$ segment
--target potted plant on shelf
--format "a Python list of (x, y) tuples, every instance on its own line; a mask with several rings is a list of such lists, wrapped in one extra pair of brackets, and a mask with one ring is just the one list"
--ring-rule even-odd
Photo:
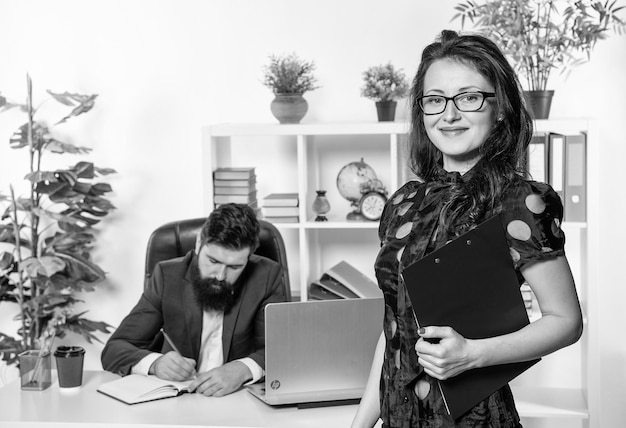
[(308, 103), (303, 97), (304, 93), (317, 89), (316, 83), (317, 81), (313, 73), (315, 66), (314, 62), (300, 59), (295, 53), (282, 56), (271, 55), (269, 64), (265, 66), (263, 84), (272, 90), (275, 96), (270, 106), (273, 114), (281, 124), (290, 123), (299, 123), (308, 110)]
[(69, 331), (80, 335), (90, 343), (94, 340), (100, 342), (95, 332), (109, 333), (109, 324), (88, 319), (84, 315), (86, 311), (75, 313), (73, 309), (76, 302), (80, 302), (79, 293), (93, 291), (95, 286), (105, 277), (105, 273), (90, 257), (95, 237), (92, 228), (115, 207), (104, 195), (112, 190), (110, 184), (93, 182), (97, 176), (115, 173), (114, 169), (98, 168), (92, 162), (81, 161), (65, 169), (45, 170), (43, 166), (44, 154), (52, 152), (58, 154), (88, 154), (92, 149), (60, 141), (53, 134), (54, 127), (91, 110), (98, 95), (48, 92), (53, 99), (72, 111), (50, 127), (46, 122), (35, 118), (40, 108), (33, 106), (31, 79), (27, 76), (27, 94), (26, 105), (8, 102), (5, 97), (0, 97), (0, 112), (16, 108), (26, 113), (27, 122), (18, 128), (9, 140), (13, 149), (27, 149), (29, 157), (25, 179), (26, 197), (17, 196), (12, 184), (8, 195), (0, 192), (0, 205), (2, 212), (0, 219), (0, 303), (17, 304), (17, 335), (13, 336), (0, 331), (0, 358), (8, 364), (14, 364), (21, 352), (36, 349), (49, 349), (55, 336), (62, 337)]
[(400, 69), (396, 70), (391, 63), (370, 67), (363, 74), (364, 83), (361, 89), (361, 96), (375, 100), (378, 118), (379, 121), (394, 121), (396, 112), (397, 100), (405, 97), (408, 91), (408, 84), (405, 73)]
[(553, 71), (569, 72), (571, 68), (588, 60), (596, 43), (607, 37), (609, 29), (621, 35), (625, 29), (624, 21), (617, 15), (624, 6), (618, 6), (616, 1), (602, 3), (590, 0), (568, 0), (559, 2), (552, 0), (488, 0), (480, 3), (472, 0), (468, 0), (458, 4), (455, 8), (457, 14), (453, 16), (452, 20), (461, 18), (462, 28), (467, 20), (471, 21), (477, 30), (494, 40), (511, 61), (513, 66), (525, 80), (528, 89), (527, 95), (536, 118), (544, 119), (548, 117), (553, 90), (547, 90), (548, 79)]

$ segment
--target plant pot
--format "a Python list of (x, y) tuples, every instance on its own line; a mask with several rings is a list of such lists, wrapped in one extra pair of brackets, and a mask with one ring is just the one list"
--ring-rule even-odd
[(397, 103), (396, 101), (380, 101), (375, 103), (378, 117), (378, 121), (394, 121), (395, 117), (395, 114)]
[(270, 106), (272, 114), (276, 117), (281, 124), (295, 124), (300, 122), (308, 110), (308, 104), (301, 94), (276, 94), (275, 98), (272, 101)]
[(554, 93), (554, 90), (534, 90), (532, 91), (524, 91), (529, 106), (533, 114), (535, 119), (548, 119), (551, 105), (551, 103)]

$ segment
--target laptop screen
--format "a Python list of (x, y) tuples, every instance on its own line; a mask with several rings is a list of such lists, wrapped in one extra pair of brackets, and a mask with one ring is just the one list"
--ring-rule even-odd
[(268, 304), (265, 310), (266, 348), (266, 378), (265, 387), (266, 401), (271, 404), (283, 404), (360, 398), (368, 378), (375, 349), (382, 330), (384, 307), (383, 298), (361, 298)]

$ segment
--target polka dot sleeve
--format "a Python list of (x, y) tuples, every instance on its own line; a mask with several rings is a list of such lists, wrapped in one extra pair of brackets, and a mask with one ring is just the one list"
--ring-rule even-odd
[(564, 254), (565, 237), (561, 227), (563, 208), (560, 198), (550, 186), (544, 183), (525, 181), (513, 189), (507, 198), (503, 201), (502, 210), (503, 224), (506, 230), (512, 258), (518, 269), (532, 262), (553, 258)]

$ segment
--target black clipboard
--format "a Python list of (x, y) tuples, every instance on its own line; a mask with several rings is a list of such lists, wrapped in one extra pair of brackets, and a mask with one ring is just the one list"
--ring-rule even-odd
[[(496, 215), (488, 220), (404, 269), (403, 275), (416, 318), (419, 326), (450, 326), (466, 338), (476, 339), (496, 336), (517, 331), (530, 323), (520, 290), (518, 279), (513, 265), (500, 216)], [(536, 360), (473, 369), (439, 383), (447, 410), (455, 420), (540, 360)]]

